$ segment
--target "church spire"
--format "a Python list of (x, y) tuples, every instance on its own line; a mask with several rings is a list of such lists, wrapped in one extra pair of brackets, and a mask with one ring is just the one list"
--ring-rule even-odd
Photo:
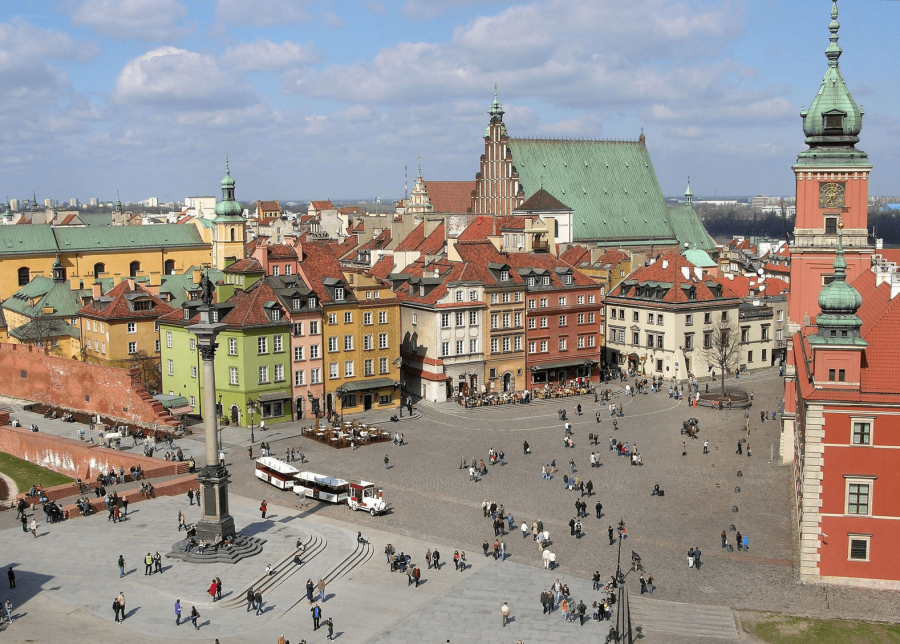
[(685, 193), (685, 205), (689, 207), (692, 206), (693, 197), (693, 193), (690, 186), (690, 179), (688, 176), (688, 180), (687, 187)]
[(830, 282), (821, 289), (818, 299), (818, 304), (821, 310), (816, 319), (816, 324), (819, 328), (818, 335), (826, 340), (845, 341), (859, 339), (862, 322), (856, 314), (862, 304), (862, 297), (855, 288), (846, 282), (847, 263), (844, 257), (843, 242), (843, 221), (838, 224), (838, 246), (833, 265), (833, 272)]

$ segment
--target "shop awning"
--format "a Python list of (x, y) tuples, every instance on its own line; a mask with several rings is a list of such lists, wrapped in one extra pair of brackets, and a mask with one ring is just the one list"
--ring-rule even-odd
[(429, 372), (424, 370), (410, 367), (404, 367), (404, 370), (408, 375), (415, 376), (431, 381), (445, 381), (450, 379), (446, 374)]
[(365, 390), (386, 388), (395, 386), (395, 381), (389, 378), (377, 378), (373, 379), (349, 382), (343, 385), (344, 393), (350, 393)]
[[(535, 365), (531, 367), (531, 371), (540, 371), (561, 369), (568, 368), (583, 367), (585, 363), (586, 359), (570, 359), (568, 360), (551, 362)], [(592, 365), (598, 362), (595, 360), (590, 360)]]
[(178, 416), (181, 415), (193, 413), (194, 409), (191, 405), (184, 405), (182, 406), (174, 407), (169, 409), (170, 414)]
[(260, 394), (258, 398), (260, 402), (269, 402), (280, 401), (291, 398), (291, 393), (284, 391), (273, 392)]

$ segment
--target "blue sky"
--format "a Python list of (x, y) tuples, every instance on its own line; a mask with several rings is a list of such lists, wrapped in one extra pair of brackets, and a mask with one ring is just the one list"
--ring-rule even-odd
[[(179, 200), (193, 194), (217, 194), (227, 149), (239, 199), (401, 197), (405, 164), (413, 177), (419, 153), (426, 180), (472, 179), (477, 171), (494, 83), (498, 84), (510, 136), (635, 139), (643, 128), (664, 193), (681, 194), (689, 174), (696, 195), (793, 194), (791, 165), (804, 147), (799, 110), (813, 99), (825, 70), (830, 0), (629, 0), (532, 0), (528, 1), (454, 0), (25, 0), (0, 6), (0, 197), (109, 198)], [(900, 48), (895, 46), (900, 2), (888, 0), (840, 0), (841, 69), (853, 94), (866, 110), (860, 146), (875, 164), (871, 192), (900, 195)]]

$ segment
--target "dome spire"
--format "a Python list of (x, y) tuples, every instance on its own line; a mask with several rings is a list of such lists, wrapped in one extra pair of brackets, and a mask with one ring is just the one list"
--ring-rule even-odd
[(832, 0), (833, 4), (831, 12), (831, 21), (829, 27), (831, 34), (829, 38), (830, 44), (826, 51), (826, 56), (829, 60), (829, 66), (833, 67), (838, 65), (838, 60), (842, 54), (842, 50), (838, 44), (840, 23), (838, 21), (838, 8), (837, 4), (838, 0)]
[(230, 174), (229, 159), (226, 151), (226, 176), (221, 180), (222, 200), (214, 206), (216, 216), (213, 221), (243, 221), (243, 206), (235, 200), (235, 183)]
[(816, 320), (819, 337), (826, 340), (843, 341), (859, 339), (862, 321), (856, 314), (862, 304), (862, 298), (859, 292), (845, 280), (847, 265), (844, 255), (842, 239), (843, 222), (838, 223), (838, 244), (833, 266), (832, 280), (821, 289), (818, 300), (821, 311)]
[(690, 185), (690, 178), (688, 175), (688, 180), (687, 187), (685, 193), (685, 206), (692, 206), (693, 194)]

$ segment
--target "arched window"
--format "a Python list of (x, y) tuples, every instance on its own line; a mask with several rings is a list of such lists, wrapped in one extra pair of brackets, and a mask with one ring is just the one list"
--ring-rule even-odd
[(106, 272), (106, 268), (104, 263), (99, 262), (94, 265), (93, 270), (94, 276), (97, 277)]
[(30, 271), (29, 267), (20, 267), (18, 270), (18, 282), (19, 286), (23, 286), (27, 285), (30, 281)]
[(132, 261), (129, 266), (129, 271), (130, 277), (136, 277), (138, 273), (141, 269), (141, 265), (139, 261)]
[(234, 242), (235, 240), (235, 229), (233, 226), (230, 230), (230, 241)]
[(175, 274), (175, 261), (172, 259), (167, 259), (164, 264), (164, 274), (171, 275)]

